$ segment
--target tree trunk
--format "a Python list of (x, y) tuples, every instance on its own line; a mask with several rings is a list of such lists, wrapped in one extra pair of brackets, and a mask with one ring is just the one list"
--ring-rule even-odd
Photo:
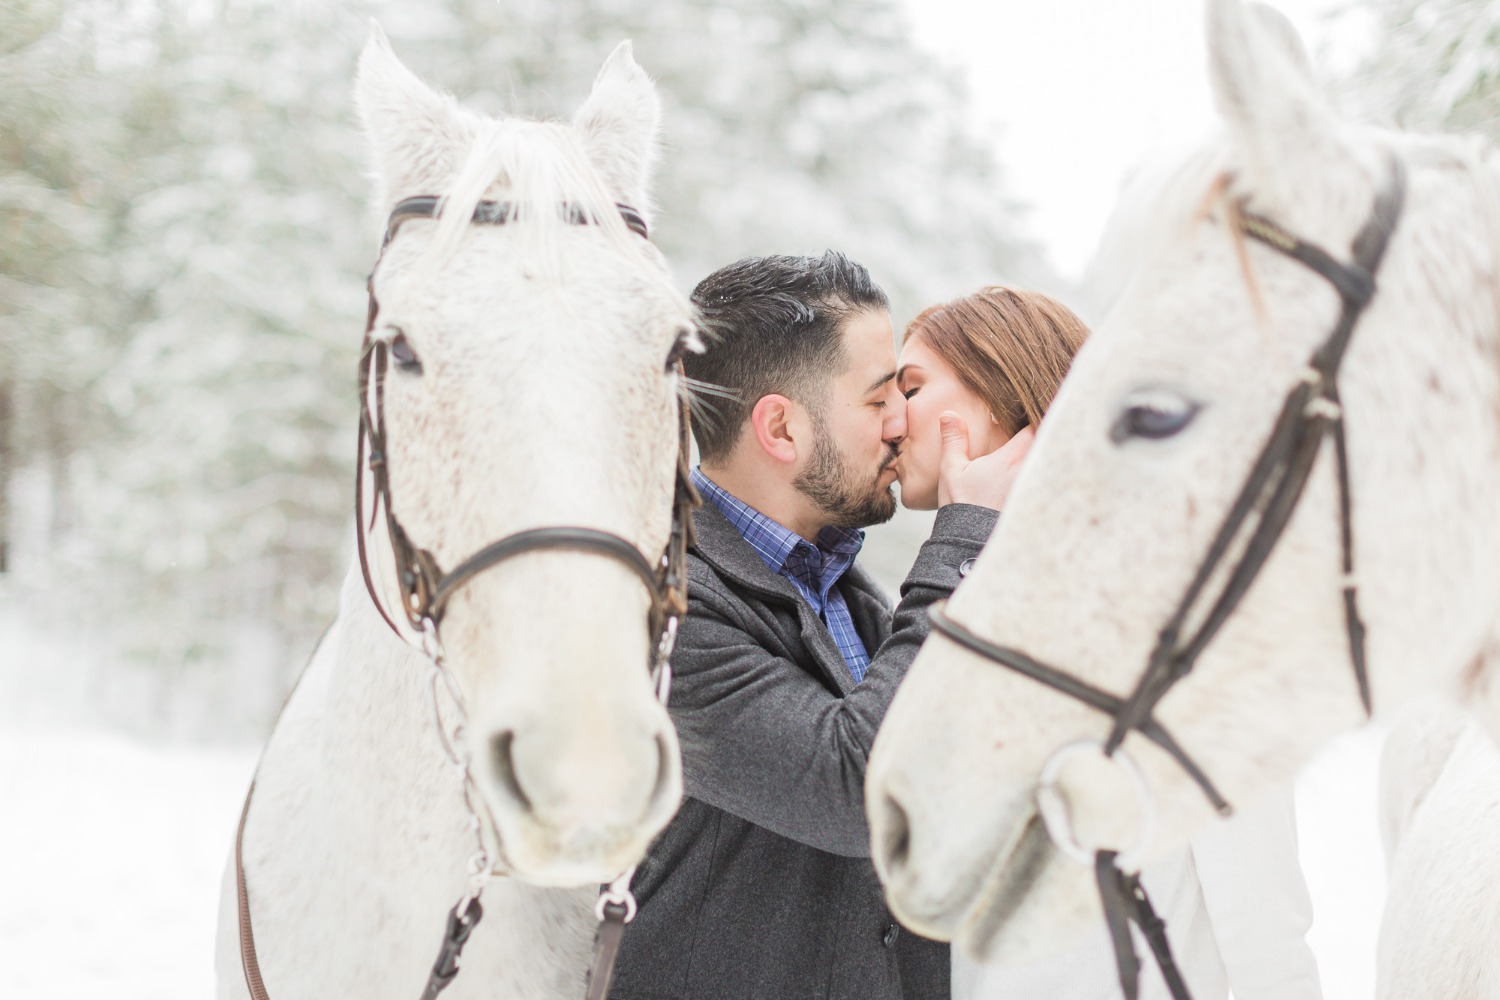
[(14, 387), (8, 380), (0, 380), (0, 575), (10, 570), (10, 543), (12, 527), (11, 502), (11, 486), (17, 455), (15, 428)]

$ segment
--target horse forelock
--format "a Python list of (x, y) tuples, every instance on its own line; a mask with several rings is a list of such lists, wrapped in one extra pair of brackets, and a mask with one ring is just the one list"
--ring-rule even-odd
[(1136, 165), (1122, 182), (1119, 197), (1102, 234), (1085, 279), (1089, 312), (1095, 325), (1132, 280), (1141, 262), (1158, 259), (1181, 244), (1216, 206), (1228, 168), (1221, 144), (1211, 143), (1200, 146), (1188, 154), (1145, 161)]
[(486, 199), (509, 203), (513, 212), (505, 226), (517, 243), (517, 252), (530, 266), (553, 273), (563, 259), (561, 238), (572, 225), (565, 212), (579, 211), (621, 252), (640, 260), (634, 236), (623, 221), (615, 200), (569, 125), (521, 120), (487, 121), (478, 133), (461, 168), (440, 194), (443, 200), (439, 222), (420, 264), (424, 268), (440, 267), (457, 253), (470, 229), (470, 220), (477, 205)]

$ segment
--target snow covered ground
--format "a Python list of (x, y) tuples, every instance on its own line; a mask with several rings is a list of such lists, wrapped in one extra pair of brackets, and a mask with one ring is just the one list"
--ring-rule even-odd
[[(213, 995), (212, 960), (219, 883), (243, 794), (255, 762), (255, 751), (147, 744), (98, 730), (40, 729), (12, 726), (0, 730), (0, 988), (0, 996), (44, 1000), (205, 1000)], [(1327, 1000), (1366, 1000), (1373, 995), (1373, 950), (1384, 890), (1383, 863), (1375, 823), (1375, 766), (1382, 734), (1370, 728), (1341, 740), (1305, 772), (1298, 784), (1302, 853), (1317, 916), (1310, 940), (1320, 960)]]
[(147, 745), (101, 731), (8, 728), (0, 734), (0, 996), (41, 1000), (202, 1000), (213, 997), (212, 961), (219, 884), (242, 797), (254, 766), (255, 751)]
[[(80, 637), (48, 634), (0, 602), (0, 1000), (205, 1000), (213, 996), (213, 955), (219, 883), (258, 748), (156, 740), (104, 727), (99, 718), (139, 718), (148, 701), (118, 679), (118, 665), (105, 660)], [(1384, 863), (1376, 823), (1376, 768), (1383, 732), (1371, 726), (1335, 742), (1301, 774), (1297, 786), (1301, 854), (1317, 916), (1309, 940), (1320, 962), (1326, 1000), (1366, 1000), (1374, 994), (1374, 948), (1384, 894)], [(169, 714), (157, 717), (174, 731), (213, 732), (212, 726), (183, 727)]]

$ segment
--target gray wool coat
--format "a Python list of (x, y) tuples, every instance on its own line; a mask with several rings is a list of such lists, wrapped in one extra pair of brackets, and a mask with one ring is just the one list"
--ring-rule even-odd
[(956, 587), (963, 562), (975, 557), (996, 524), (996, 512), (967, 505), (944, 506), (906, 581), (894, 616), (883, 590), (856, 563), (838, 583), (871, 657), (870, 671), (857, 687), (827, 628), (788, 580), (772, 572), (718, 509), (708, 502), (694, 514), (697, 542), (689, 557), (690, 609), (676, 645), (671, 710), (682, 748), (686, 799), (636, 873), (633, 887), (641, 908), (626, 930), (610, 997), (617, 1000), (949, 1000), (949, 949), (899, 927), (887, 908), (872, 864), (863, 801), (866, 762), (879, 724), (928, 629), (926, 608)]

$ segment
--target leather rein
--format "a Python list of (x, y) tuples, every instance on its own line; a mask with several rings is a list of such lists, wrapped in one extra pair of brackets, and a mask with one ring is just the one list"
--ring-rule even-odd
[[(1341, 299), (1341, 313), (1332, 331), (1311, 356), (1300, 380), (1287, 394), (1269, 436), (1175, 611), (1161, 630), (1156, 645), (1133, 691), (1124, 699), (1019, 651), (984, 639), (947, 616), (941, 603), (930, 609), (932, 629), (949, 641), (1073, 698), (1113, 719), (1104, 742), (1081, 741), (1057, 750), (1054, 761), (1087, 743), (1134, 775), (1144, 808), (1148, 804), (1143, 777), (1121, 748), (1127, 734), (1136, 730), (1169, 755), (1193, 780), (1217, 812), (1227, 817), (1234, 810), (1202, 770), (1153, 715), (1160, 700), (1190, 671), (1256, 579), (1296, 509), (1325, 440), (1332, 440), (1338, 487), (1343, 582), (1342, 593), (1349, 652), (1361, 702), (1368, 715), (1372, 707), (1365, 652), (1365, 626), (1359, 614), (1354, 569), (1351, 495), (1344, 418), (1338, 385), (1339, 371), (1357, 322), (1375, 295), (1378, 269), (1402, 213), (1407, 181), (1403, 164), (1393, 156), (1388, 177), (1352, 247), (1352, 263), (1345, 263), (1240, 204), (1240, 232), (1303, 265), (1332, 284)], [(1126, 998), (1137, 998), (1139, 966), (1128, 924), (1141, 927), (1174, 1000), (1191, 1000), (1174, 960), (1163, 927), (1135, 873), (1126, 873), (1116, 851), (1097, 851), (1092, 860)], [(1082, 852), (1044, 796), (1051, 781), (1038, 783), (1038, 802), (1050, 836), (1072, 857)], [(1221, 584), (1212, 592), (1208, 586), (1226, 565)], [(1227, 563), (1230, 551), (1238, 551), (1237, 563)]]
[[(464, 712), (461, 692), (445, 666), (439, 629), (451, 597), (481, 573), (519, 555), (548, 550), (572, 550), (601, 556), (625, 566), (641, 580), (651, 597), (647, 633), (654, 637), (648, 665), (658, 699), (665, 706), (670, 692), (670, 660), (680, 619), (687, 611), (686, 553), (692, 542), (691, 512), (701, 501), (689, 475), (690, 411), (685, 397), (678, 405), (678, 443), (672, 521), (666, 547), (654, 566), (628, 538), (584, 526), (539, 527), (516, 532), (487, 545), (446, 572), (431, 552), (414, 543), (396, 515), (392, 500), (383, 388), (389, 364), (390, 346), (372, 335), (379, 312), (371, 271), (367, 322), (358, 372), (360, 396), (355, 512), (358, 559), (365, 586), (375, 608), (397, 637), (421, 650), (433, 667), (434, 711), (444, 750), (462, 773), (464, 799), (479, 847), (470, 864), (469, 889), (450, 911), (440, 951), (420, 1000), (433, 1000), (457, 976), (462, 949), (483, 914), (478, 897), (494, 866), (485, 842), (480, 800), (469, 773), (467, 752), (458, 745)], [(624, 928), (636, 913), (636, 902), (629, 888), (632, 868), (602, 889), (595, 911), (600, 927), (586, 987), (586, 1000), (605, 1000)], [(252, 779), (236, 834), (235, 853), (240, 953), (251, 1000), (269, 1000), (255, 949), (242, 844), (255, 785)], [(375, 581), (367, 535), (382, 526), (391, 551), (401, 609), (389, 609)], [(375, 267), (405, 220), (440, 218), (442, 198), (423, 196), (403, 200), (392, 210)], [(469, 220), (475, 225), (503, 225), (516, 217), (516, 208), (508, 202), (480, 201)], [(615, 206), (627, 228), (645, 240), (649, 236), (643, 217), (628, 205)], [(461, 723), (450, 733), (437, 704), (440, 690), (446, 691)], [(596, 221), (578, 205), (563, 203), (561, 216), (572, 225), (591, 225)]]

